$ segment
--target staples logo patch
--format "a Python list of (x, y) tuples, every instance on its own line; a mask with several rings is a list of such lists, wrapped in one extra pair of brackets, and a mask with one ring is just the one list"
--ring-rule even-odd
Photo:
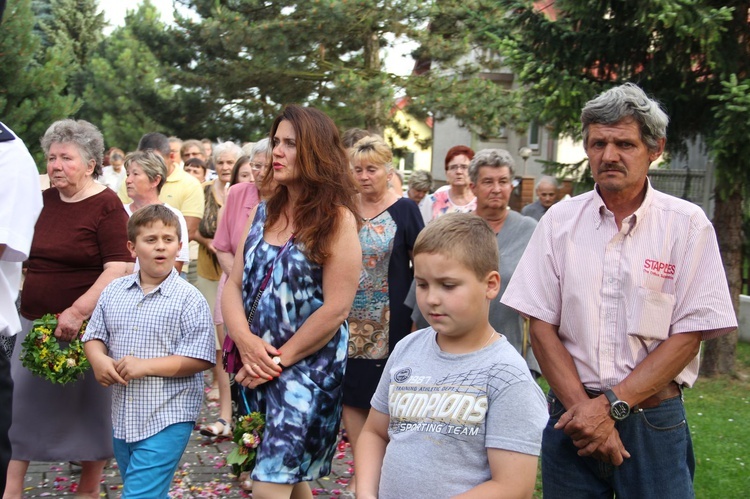
[(669, 279), (673, 279), (676, 269), (675, 265), (650, 259), (646, 259), (644, 263), (644, 271), (652, 275), (655, 275), (664, 278)]

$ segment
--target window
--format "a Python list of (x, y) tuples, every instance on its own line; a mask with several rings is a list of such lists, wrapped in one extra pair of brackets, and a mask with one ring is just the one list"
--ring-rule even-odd
[(535, 151), (540, 150), (540, 129), (539, 125), (536, 121), (532, 121), (529, 126), (527, 139), (528, 143), (528, 147)]

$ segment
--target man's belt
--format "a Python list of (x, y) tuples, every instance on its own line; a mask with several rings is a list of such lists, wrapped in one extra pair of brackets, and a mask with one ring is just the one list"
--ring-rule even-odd
[[(645, 399), (631, 409), (631, 412), (636, 412), (643, 409), (649, 409), (657, 407), (664, 401), (681, 396), (682, 392), (680, 387), (676, 382), (672, 381), (661, 390), (655, 394)], [(590, 398), (595, 398), (603, 394), (604, 392), (586, 389), (586, 391)]]
[(633, 408), (633, 411), (640, 409), (651, 409), (659, 406), (663, 401), (682, 396), (682, 391), (680, 387), (676, 382), (672, 381), (660, 391), (642, 401)]

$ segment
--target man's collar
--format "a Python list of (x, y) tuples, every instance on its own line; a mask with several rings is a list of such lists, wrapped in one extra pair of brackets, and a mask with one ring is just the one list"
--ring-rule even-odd
[[(632, 235), (639, 221), (643, 219), (653, 199), (653, 189), (650, 183), (650, 179), (646, 176), (646, 193), (641, 204), (633, 214), (625, 218), (624, 221), (628, 221), (630, 228), (627, 234)], [(595, 184), (594, 191), (594, 208), (595, 206), (594, 219), (595, 226), (598, 230), (604, 220), (605, 214), (610, 213), (600, 193), (598, 184)]]
[(638, 227), (640, 222), (645, 219), (646, 214), (653, 200), (653, 189), (650, 183), (650, 180), (647, 176), (646, 181), (646, 193), (643, 201), (639, 207), (632, 216), (631, 228), (628, 235), (632, 235), (634, 230)]
[(169, 174), (166, 180), (166, 182), (173, 182), (179, 179), (183, 170), (182, 170), (176, 166), (175, 166), (171, 174)]

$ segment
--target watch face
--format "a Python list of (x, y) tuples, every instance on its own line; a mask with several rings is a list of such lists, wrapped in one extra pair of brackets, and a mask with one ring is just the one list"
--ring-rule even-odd
[(619, 401), (611, 406), (611, 414), (613, 418), (619, 421), (623, 420), (629, 415), (630, 409), (627, 403), (622, 401)]

